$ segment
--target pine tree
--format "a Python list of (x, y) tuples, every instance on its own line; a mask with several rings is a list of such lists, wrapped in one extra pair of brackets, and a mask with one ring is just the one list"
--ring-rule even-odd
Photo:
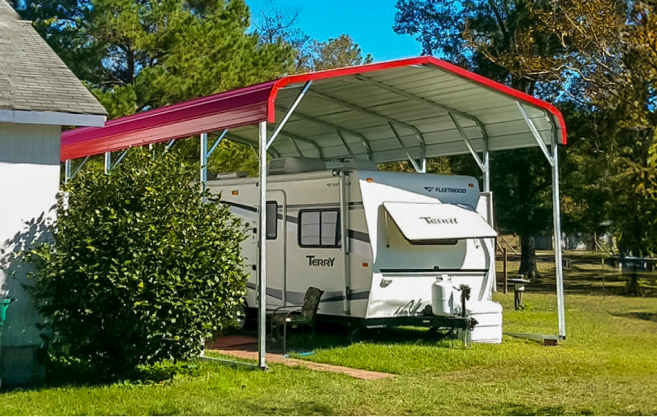
[[(45, 0), (30, 4), (24, 14), (72, 70), (88, 87), (105, 107), (111, 119), (277, 78), (292, 70), (294, 52), (291, 46), (281, 42), (261, 43), (258, 33), (250, 33), (250, 12), (244, 0), (145, 0), (136, 2), (132, 0)], [(239, 144), (223, 143), (211, 159), (211, 167), (243, 165), (246, 160), (258, 165), (250, 149)], [(199, 141), (184, 141), (175, 145), (184, 149), (190, 163), (198, 163)], [(97, 163), (91, 167), (100, 168), (101, 164)]]
[(250, 22), (249, 10), (243, 0), (147, 0), (136, 2), (129, 0), (60, 1), (46, 0), (38, 4), (32, 3), (24, 13), (25, 17), (34, 21), (35, 26), (66, 63), (100, 100), (113, 118), (220, 92), (276, 78), (290, 70), (293, 56), (292, 47), (278, 43), (261, 45), (257, 34), (248, 33)]

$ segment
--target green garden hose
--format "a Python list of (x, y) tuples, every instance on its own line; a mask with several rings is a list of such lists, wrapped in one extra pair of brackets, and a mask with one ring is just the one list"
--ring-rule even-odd
[[(16, 299), (12, 297), (12, 298), (5, 299), (1, 299), (0, 302), (0, 357), (1, 359), (2, 345), (2, 333), (4, 325), (4, 323), (6, 319), (6, 312), (8, 308), (11, 303), (16, 301)], [(0, 388), (1, 386), (1, 379), (0, 381)]]

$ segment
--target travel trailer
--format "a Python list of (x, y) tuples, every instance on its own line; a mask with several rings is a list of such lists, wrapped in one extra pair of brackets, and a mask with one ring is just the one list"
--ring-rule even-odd
[[(371, 161), (354, 159), (332, 162), (309, 158), (271, 159), (268, 170), (266, 214), (267, 260), (267, 308), (301, 304), (307, 287), (314, 286), (324, 291), (318, 313), (328, 318), (359, 322), (366, 327), (410, 325), (442, 329), (468, 329), (473, 342), (501, 343), (502, 335), (502, 307), (490, 299), (495, 279), (494, 240), (497, 234), (492, 227), (492, 203), (490, 193), (480, 193), (477, 180), (467, 176), (382, 172)], [(218, 176), (207, 183), (212, 192), (221, 194), (221, 203), (229, 205), (232, 212), (250, 224), (250, 235), (242, 247), (248, 269), (253, 271), (248, 283), (247, 308), (257, 307), (256, 294), (257, 231), (253, 226), (257, 224), (258, 178), (247, 178), (245, 172)]]

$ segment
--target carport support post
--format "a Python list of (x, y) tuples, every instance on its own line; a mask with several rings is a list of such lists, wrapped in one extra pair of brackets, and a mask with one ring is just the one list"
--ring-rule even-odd
[(483, 172), (483, 192), (490, 192), (490, 157), (488, 147), (488, 141), (489, 140), (485, 139), (484, 146), (483, 158), (483, 162), (485, 169)]
[(105, 152), (104, 157), (104, 173), (108, 175), (111, 169), (111, 152)]
[[(485, 135), (484, 140), (483, 163), (485, 169), (483, 171), (483, 192), (490, 192), (490, 157), (488, 143), (488, 139)], [(494, 270), (496, 264), (495, 261), (495, 241), (493, 238), (492, 243), (492, 253), (491, 266)], [(497, 275), (493, 273), (493, 281), (492, 286), (493, 292), (497, 292)], [(489, 224), (494, 228), (494, 216), (492, 212), (492, 204), (491, 206), (491, 211), (489, 214)]]
[(71, 178), (72, 161), (69, 159), (68, 158), (65, 162), (64, 176), (65, 184), (68, 183), (68, 182)]
[(261, 370), (268, 370), (265, 359), (266, 349), (266, 243), (266, 199), (267, 139), (267, 122), (259, 122), (259, 176), (260, 190), (258, 212), (258, 247), (259, 251), (258, 256), (258, 316), (258, 364)]
[(552, 162), (551, 166), (552, 170), (553, 200), (553, 212), (555, 249), (555, 260), (557, 291), (558, 322), (559, 332), (559, 337), (565, 340), (566, 334), (564, 300), (564, 292), (563, 273), (561, 231), (560, 212), (560, 196), (558, 146), (555, 138), (553, 138), (552, 149)]
[(201, 193), (205, 192), (207, 181), (207, 144), (208, 146), (207, 137), (207, 133), (202, 133), (200, 136), (200, 179)]
[(560, 212), (559, 170), (558, 147), (558, 134), (556, 130), (552, 129), (551, 154), (540, 134), (532, 121), (527, 114), (522, 104), (516, 100), (516, 105), (531, 131), (537, 143), (551, 166), (552, 174), (553, 206), (553, 228), (555, 244), (554, 250), (555, 254), (555, 263), (557, 299), (559, 338), (563, 340), (566, 336), (564, 300), (564, 294), (563, 273), (561, 231)]

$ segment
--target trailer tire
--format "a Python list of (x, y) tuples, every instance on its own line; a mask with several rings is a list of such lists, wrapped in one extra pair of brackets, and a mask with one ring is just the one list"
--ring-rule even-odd
[(237, 330), (243, 330), (246, 325), (247, 317), (247, 310), (245, 305), (243, 304), (239, 304), (235, 309), (235, 313), (237, 322), (235, 328)]

